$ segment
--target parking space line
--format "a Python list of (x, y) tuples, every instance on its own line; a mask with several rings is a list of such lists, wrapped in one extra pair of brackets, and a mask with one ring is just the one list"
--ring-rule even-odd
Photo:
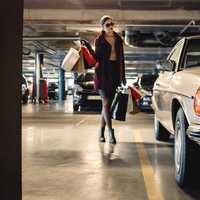
[(156, 180), (155, 173), (151, 164), (149, 160), (147, 152), (143, 143), (142, 137), (138, 131), (137, 131), (135, 132), (134, 133), (134, 139), (137, 144), (137, 149), (140, 161), (142, 172), (144, 179), (146, 189), (148, 197), (149, 200), (164, 200), (164, 197), (161, 191), (158, 181)]

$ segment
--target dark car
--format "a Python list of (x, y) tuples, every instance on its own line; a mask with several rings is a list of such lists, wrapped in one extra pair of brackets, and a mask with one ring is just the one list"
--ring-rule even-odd
[(82, 74), (75, 77), (74, 79), (73, 98), (73, 110), (75, 111), (81, 110), (87, 109), (91, 109), (91, 108), (99, 111), (101, 108), (101, 99), (99, 94), (95, 91), (94, 87), (94, 83), (93, 79), (94, 73), (85, 73), (87, 74)]
[(152, 110), (151, 103), (152, 105), (152, 100), (151, 100), (153, 93), (153, 87), (156, 80), (158, 76), (159, 75), (148, 74), (144, 74), (139, 78), (138, 83), (138, 88), (141, 92), (143, 95), (143, 96), (139, 102), (139, 106), (142, 111), (148, 111)]
[(22, 77), (21, 84), (22, 90), (21, 88), (22, 94), (22, 102), (23, 104), (27, 104), (28, 103), (29, 93), (28, 84), (26, 79), (23, 75)]
[(49, 100), (57, 100), (58, 98), (58, 84), (54, 82), (49, 82), (48, 85), (48, 94)]

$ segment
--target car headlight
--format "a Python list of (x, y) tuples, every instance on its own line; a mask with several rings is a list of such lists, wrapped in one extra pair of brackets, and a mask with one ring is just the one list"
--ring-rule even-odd
[(195, 96), (194, 103), (194, 108), (196, 115), (200, 116), (200, 88), (198, 88), (198, 89)]

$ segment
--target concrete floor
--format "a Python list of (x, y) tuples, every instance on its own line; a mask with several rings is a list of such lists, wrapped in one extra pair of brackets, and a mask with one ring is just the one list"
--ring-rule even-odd
[(99, 144), (98, 139), (99, 115), (95, 114), (71, 114), (69, 104), (59, 105), (55, 103), (50, 105), (29, 105), (23, 106), (23, 200), (102, 200), (106, 199), (111, 200), (128, 200), (132, 199), (137, 200), (160, 200), (164, 199), (169, 200), (181, 200), (200, 199), (200, 188), (189, 188), (185, 192), (177, 186), (174, 179), (173, 148), (173, 143), (162, 143), (155, 141), (153, 130), (153, 114), (146, 114), (142, 113), (135, 115), (129, 115), (126, 122), (120, 122), (114, 121), (114, 126), (118, 143), (114, 146), (107, 143), (103, 144)]

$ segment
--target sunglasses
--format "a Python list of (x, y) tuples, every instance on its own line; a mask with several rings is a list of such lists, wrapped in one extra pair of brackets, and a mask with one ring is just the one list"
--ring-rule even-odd
[(111, 26), (114, 26), (114, 24), (115, 23), (111, 22), (104, 25), (107, 27), (107, 28)]

